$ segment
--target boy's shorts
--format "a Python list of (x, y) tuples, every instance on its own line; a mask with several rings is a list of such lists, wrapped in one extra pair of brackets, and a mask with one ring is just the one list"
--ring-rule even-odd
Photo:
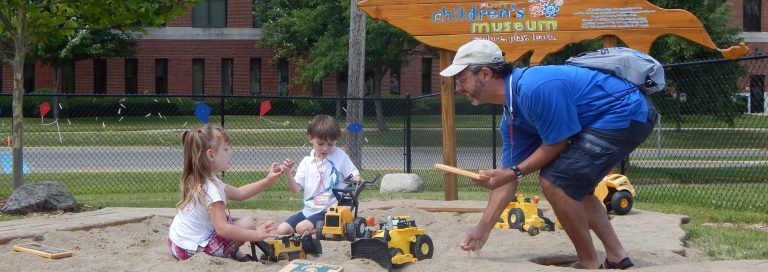
[(304, 220), (309, 220), (315, 228), (316, 226), (317, 221), (324, 221), (324, 217), (326, 213), (326, 210), (322, 210), (324, 211), (309, 216), (309, 218), (305, 217), (301, 211), (289, 217), (285, 222), (287, 223), (295, 230), (297, 225)]
[[(214, 257), (236, 258), (236, 252), (238, 251), (238, 247), (236, 247), (235, 242), (227, 239), (221, 236), (214, 231), (205, 247), (198, 246), (197, 250), (188, 250), (177, 246), (168, 238), (168, 244), (172, 254), (177, 260), (185, 260), (191, 258), (195, 253), (203, 252)], [(227, 220), (229, 224), (233, 224), (231, 217), (227, 214)]]
[(566, 150), (562, 153), (550, 164), (540, 171), (540, 175), (560, 188), (574, 200), (581, 201), (585, 196), (593, 194), (595, 187), (610, 170), (624, 159), (650, 135), (655, 124), (657, 112), (648, 101), (648, 118), (644, 124), (633, 120), (628, 128), (620, 129), (606, 129), (586, 128), (570, 138), (571, 141)]

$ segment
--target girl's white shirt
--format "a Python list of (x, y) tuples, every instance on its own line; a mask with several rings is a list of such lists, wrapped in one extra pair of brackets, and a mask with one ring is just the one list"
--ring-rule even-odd
[[(344, 189), (346, 185), (343, 183), (344, 179), (350, 175), (356, 176), (360, 173), (346, 153), (338, 147), (334, 147), (327, 157), (323, 159), (322, 164), (320, 160), (315, 158), (315, 150), (311, 151), (309, 156), (304, 157), (298, 166), (294, 178), (297, 184), (303, 188), (303, 195), (304, 209), (301, 211), (306, 218), (312, 215), (325, 210), (329, 207), (338, 203), (331, 191), (332, 166), (335, 166), (338, 173), (338, 182), (334, 188)], [(327, 205), (315, 205), (314, 200), (314, 195), (319, 192), (326, 192), (330, 194), (330, 200)], [(319, 190), (320, 180), (320, 172), (323, 174), (322, 179), (325, 188)], [(322, 165), (322, 171), (318, 171), (318, 165)]]
[(208, 212), (208, 208), (210, 204), (220, 201), (226, 202), (225, 184), (216, 176), (206, 179), (204, 186), (204, 191), (207, 197), (204, 202), (200, 201), (197, 196), (181, 210), (180, 209), (170, 225), (169, 234), (169, 239), (177, 246), (187, 250), (195, 251), (200, 247), (205, 247), (215, 231), (214, 226)]

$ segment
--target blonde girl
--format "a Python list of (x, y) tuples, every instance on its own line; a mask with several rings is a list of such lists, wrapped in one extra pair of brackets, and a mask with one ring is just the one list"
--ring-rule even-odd
[(274, 222), (269, 220), (257, 227), (252, 217), (247, 216), (233, 222), (227, 207), (227, 200), (243, 201), (263, 191), (278, 181), (283, 169), (278, 164), (272, 163), (266, 178), (237, 188), (223, 182), (219, 175), (229, 167), (230, 159), (230, 138), (222, 129), (208, 125), (204, 126), (182, 133), (183, 149), (183, 172), (180, 182), (181, 199), (176, 206), (178, 212), (170, 226), (168, 242), (172, 255), (179, 260), (186, 260), (196, 253), (203, 252), (213, 256), (245, 260), (246, 255), (237, 250), (246, 241), (254, 241), (263, 240), (273, 235), (269, 234), (274, 230)]

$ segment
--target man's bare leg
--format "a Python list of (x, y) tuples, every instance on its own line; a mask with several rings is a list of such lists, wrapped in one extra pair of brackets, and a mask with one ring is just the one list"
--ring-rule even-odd
[(582, 202), (576, 201), (569, 196), (560, 188), (556, 186), (544, 178), (540, 176), (540, 185), (545, 195), (552, 206), (557, 217), (573, 244), (577, 253), (579, 264), (586, 268), (595, 269), (599, 267), (596, 252), (592, 242), (591, 236), (589, 231), (590, 227), (587, 212)]
[(608, 260), (612, 262), (617, 263), (627, 256), (620, 241), (617, 236), (609, 220), (603, 205), (594, 195), (589, 195), (582, 200), (582, 204), (586, 211), (590, 227), (601, 241), (605, 248)]

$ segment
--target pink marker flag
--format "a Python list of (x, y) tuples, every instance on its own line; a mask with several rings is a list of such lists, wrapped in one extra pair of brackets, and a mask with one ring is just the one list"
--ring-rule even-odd
[(259, 112), (260, 117), (262, 117), (268, 113), (271, 109), (272, 108), (271, 105), (270, 101), (262, 101), (260, 104), (260, 114)]
[(41, 104), (40, 103), (39, 108), (41, 116), (41, 122), (43, 118), (51, 109), (51, 105), (47, 102), (45, 102)]

